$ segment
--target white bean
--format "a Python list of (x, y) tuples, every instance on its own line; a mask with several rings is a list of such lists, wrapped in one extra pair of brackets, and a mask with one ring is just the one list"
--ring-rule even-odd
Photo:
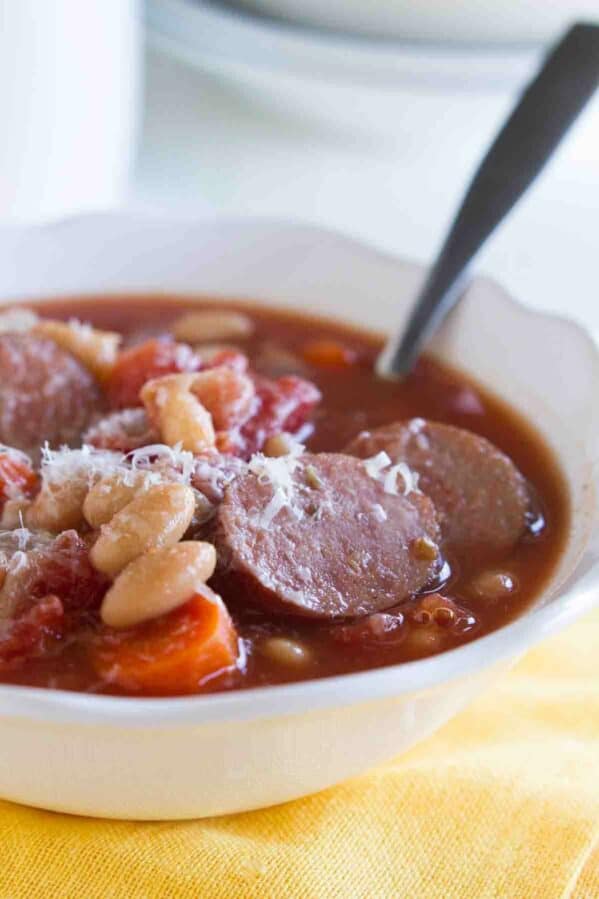
[(272, 637), (265, 640), (260, 646), (261, 653), (276, 663), (289, 667), (296, 667), (305, 665), (310, 661), (311, 655), (310, 651), (302, 643), (288, 638), (280, 637)]
[(152, 478), (148, 472), (131, 470), (126, 472), (116, 472), (104, 477), (91, 487), (83, 503), (83, 515), (90, 526), (96, 529), (107, 523), (137, 495), (147, 490), (152, 484)]
[(90, 559), (97, 570), (114, 577), (134, 559), (151, 549), (171, 546), (179, 541), (189, 527), (195, 508), (194, 490), (182, 484), (172, 483), (150, 487), (147, 491), (137, 495), (106, 524), (102, 525), (99, 536), (90, 552)]
[(186, 541), (167, 548), (153, 550), (137, 558), (125, 568), (105, 595), (100, 611), (101, 617), (105, 624), (115, 628), (126, 628), (160, 616), (188, 601), (213, 573), (216, 562), (216, 552), (212, 545), (204, 542)]
[(115, 332), (106, 332), (75, 322), (67, 323), (48, 319), (42, 320), (32, 329), (32, 334), (52, 340), (65, 350), (73, 355), (101, 381), (105, 380), (110, 374), (115, 364), (121, 335)]
[(159, 429), (162, 440), (169, 446), (181, 445), (182, 449), (196, 453), (200, 453), (214, 448), (216, 438), (212, 418), (209, 412), (191, 391), (195, 375), (177, 374), (151, 380), (144, 385), (140, 394), (150, 418)]
[(176, 320), (172, 327), (172, 332), (176, 340), (182, 341), (193, 344), (208, 341), (222, 341), (247, 338), (253, 333), (254, 327), (252, 320), (244, 314), (233, 312), (213, 310), (186, 313)]

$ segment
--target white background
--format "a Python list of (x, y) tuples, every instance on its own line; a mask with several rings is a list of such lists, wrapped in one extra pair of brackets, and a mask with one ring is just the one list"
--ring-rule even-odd
[[(423, 261), (430, 259), (442, 237), (468, 179), (514, 100), (514, 87), (477, 83), (405, 82), (384, 90), (310, 83), (276, 74), (207, 63), (191, 66), (155, 48), (146, 53), (146, 101), (141, 147), (128, 204), (134, 208), (173, 209), (192, 214), (236, 214), (287, 217), (337, 227), (387, 250)], [(479, 263), (480, 269), (495, 276), (525, 303), (573, 316), (599, 332), (599, 101), (596, 97), (535, 186), (490, 243)]]

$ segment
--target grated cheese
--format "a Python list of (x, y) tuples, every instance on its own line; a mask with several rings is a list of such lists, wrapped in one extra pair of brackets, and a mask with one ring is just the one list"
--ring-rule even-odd
[(283, 508), (289, 505), (291, 509), (288, 494), (278, 486), (274, 491), (271, 499), (259, 517), (259, 526), (265, 529), (268, 528), (274, 519)]
[(399, 474), (405, 484), (402, 492), (405, 497), (418, 489), (418, 474), (412, 471), (405, 462), (400, 462), (390, 468), (384, 479), (383, 488), (386, 493), (398, 495), (397, 478)]
[(133, 470), (151, 469), (156, 465), (160, 465), (160, 461), (172, 466), (173, 472), (169, 474), (169, 480), (177, 480), (188, 485), (194, 472), (196, 461), (192, 452), (181, 449), (181, 442), (172, 447), (165, 444), (153, 444), (139, 448), (128, 454), (127, 458)]
[(79, 449), (71, 449), (67, 447), (62, 447), (58, 450), (52, 450), (46, 442), (42, 448), (41, 472), (43, 480), (47, 483), (59, 486), (71, 480), (86, 480), (91, 484), (94, 480), (116, 472), (122, 472), (128, 470), (124, 462), (125, 456), (120, 452), (98, 449), (85, 444)]
[(377, 503), (372, 506), (372, 510), (375, 517), (378, 521), (382, 522), (386, 521), (388, 517), (386, 511), (381, 505)]
[(27, 567), (28, 563), (28, 557), (26, 552), (20, 549), (13, 554), (13, 555), (9, 561), (6, 569), (8, 573), (13, 574), (13, 575)]
[(94, 330), (91, 324), (87, 322), (83, 322), (75, 317), (71, 317), (68, 321), (68, 326), (74, 331), (80, 335), (80, 337), (86, 340), (90, 340), (93, 336)]
[(368, 475), (375, 480), (379, 480), (382, 471), (391, 464), (391, 460), (386, 452), (382, 451), (376, 455), (365, 460), (364, 465)]
[(386, 493), (393, 495), (399, 495), (397, 481), (399, 475), (404, 483), (402, 494), (406, 496), (413, 492), (418, 492), (418, 474), (410, 469), (408, 465), (404, 462), (393, 464), (391, 459), (386, 452), (382, 451), (376, 455), (364, 460), (364, 466), (369, 476), (375, 480), (381, 482)]
[(427, 422), (421, 418), (412, 418), (408, 424), (408, 430), (414, 435), (417, 446), (422, 450), (428, 450), (430, 447), (430, 443), (428, 438), (424, 431)]
[(260, 528), (267, 528), (282, 509), (287, 506), (297, 517), (301, 517), (301, 510), (294, 508), (292, 501), (294, 484), (292, 476), (299, 464), (299, 457), (304, 450), (303, 446), (299, 445), (292, 452), (284, 456), (276, 457), (267, 457), (260, 453), (255, 454), (248, 464), (249, 470), (254, 473), (261, 484), (270, 483), (273, 487), (273, 495), (269, 502), (258, 518), (257, 523)]
[[(22, 526), (13, 530), (9, 533), (17, 540), (18, 551), (22, 551), (26, 550), (32, 537), (32, 532), (27, 528)], [(21, 520), (22, 522), (22, 515)]]
[(12, 307), (8, 309), (0, 315), (0, 333), (25, 333), (31, 330), (37, 323), (39, 319), (36, 313), (27, 308)]

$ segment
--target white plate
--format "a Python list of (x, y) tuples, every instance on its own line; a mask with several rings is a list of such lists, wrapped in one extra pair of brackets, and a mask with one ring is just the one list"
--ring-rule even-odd
[[(435, 341), (435, 352), (492, 387), (535, 423), (561, 461), (574, 515), (566, 552), (537, 609), (504, 628), (473, 643), (432, 658), (383, 669), (291, 685), (217, 695), (159, 700), (106, 697), (0, 685), (0, 797), (51, 809), (90, 815), (143, 819), (186, 818), (245, 810), (288, 800), (331, 785), (412, 746), (450, 718), (531, 645), (570, 622), (597, 603), (599, 596), (599, 552), (585, 551), (597, 516), (593, 467), (599, 457), (596, 395), (599, 390), (599, 356), (591, 339), (573, 323), (523, 308), (490, 281), (478, 280), (456, 308)], [(386, 256), (335, 233), (279, 221), (185, 221), (117, 216), (93, 216), (38, 229), (0, 230), (0, 302), (91, 292), (171, 291), (257, 299), (267, 303), (303, 308), (381, 329), (393, 328), (406, 314), (423, 271), (415, 265)]]

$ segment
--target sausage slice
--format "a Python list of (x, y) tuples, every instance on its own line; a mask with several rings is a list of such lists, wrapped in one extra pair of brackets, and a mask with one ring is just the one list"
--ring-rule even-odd
[(530, 504), (530, 498), (526, 481), (511, 460), (485, 438), (463, 429), (420, 419), (383, 426), (371, 432), (362, 432), (346, 447), (346, 452), (366, 459), (384, 451), (394, 463), (404, 462), (419, 475), (418, 487), (432, 499), (438, 514), (440, 527), (447, 546), (459, 550), (475, 548), (486, 554), (500, 554), (510, 550), (525, 530)]
[(252, 462), (249, 471), (229, 484), (218, 512), (214, 536), (220, 561), (220, 585), (230, 597), (244, 592), (269, 610), (321, 619), (366, 615), (393, 605), (422, 588), (439, 565), (436, 543), (439, 535), (433, 503), (422, 494), (397, 492), (369, 473), (362, 460), (341, 454), (307, 454), (263, 460), (263, 471)]
[(39, 338), (25, 334), (0, 334), (0, 442), (35, 454), (46, 439), (52, 445), (71, 444), (79, 438), (99, 404), (100, 394), (94, 378), (81, 363), (51, 340)]

